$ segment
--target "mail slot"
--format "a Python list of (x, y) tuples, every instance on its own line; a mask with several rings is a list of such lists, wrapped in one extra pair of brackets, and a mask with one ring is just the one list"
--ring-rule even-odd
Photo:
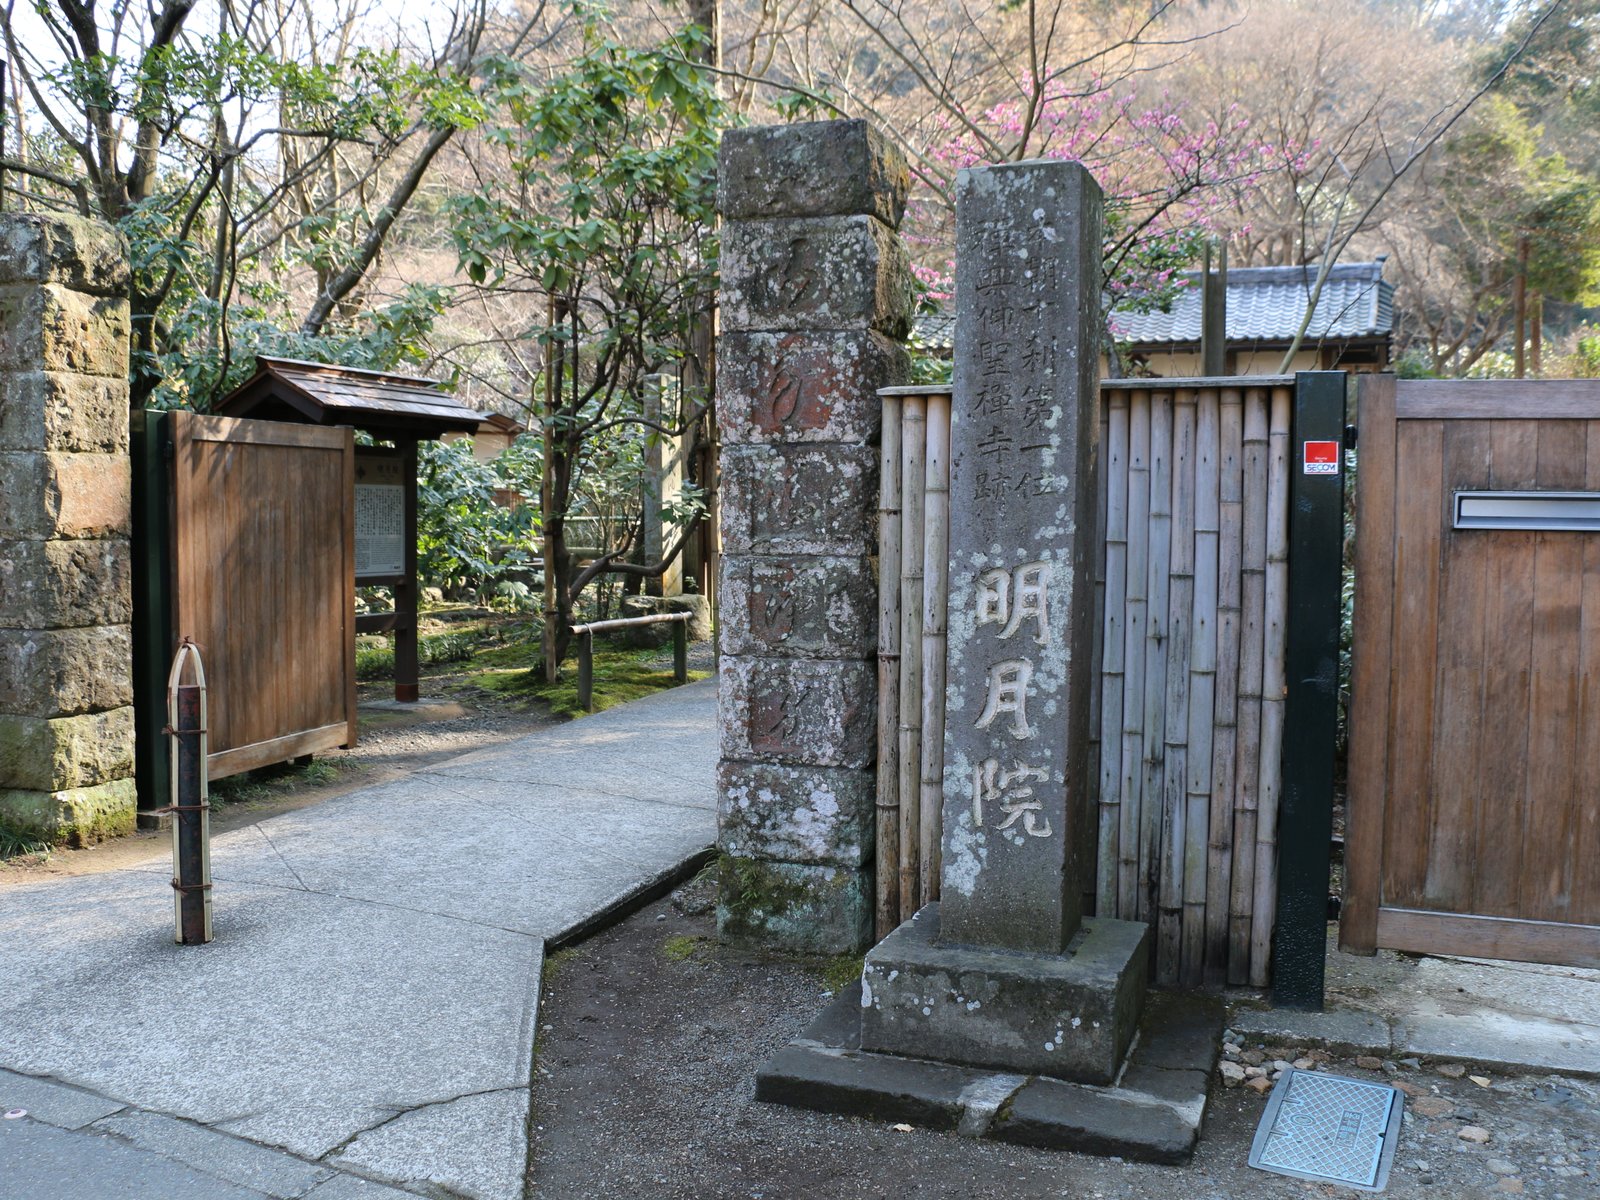
[(1563, 531), (1600, 531), (1600, 492), (1457, 491), (1454, 495), (1454, 527), (1458, 529), (1485, 529)]

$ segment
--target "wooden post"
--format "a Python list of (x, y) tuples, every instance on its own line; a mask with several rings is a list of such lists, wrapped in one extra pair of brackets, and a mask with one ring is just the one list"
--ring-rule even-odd
[(404, 579), (394, 586), (395, 620), (395, 700), (402, 702), (416, 702), (419, 697), (418, 611), (419, 599), (417, 547), (418, 507), (418, 444), (415, 439), (399, 440), (404, 472)]
[(674, 676), (676, 683), (680, 685), (688, 683), (688, 620), (674, 621), (672, 633), (673, 641)]
[(924, 397), (907, 395), (902, 401), (901, 480), (902, 502), (901, 545), (901, 627), (899, 760), (900, 828), (900, 906), (903, 915), (913, 915), (923, 904), (922, 880), (920, 778), (921, 756), (923, 592), (926, 426)]
[(170, 804), (170, 758), (160, 732), (166, 723), (165, 688), (174, 636), (172, 561), (173, 536), (171, 443), (169, 413), (142, 409), (132, 412), (130, 446), (132, 466), (132, 577), (133, 595), (132, 660), (135, 695), (135, 769), (140, 829), (160, 828), (160, 818), (150, 811)]
[(1530, 241), (1526, 235), (1518, 239), (1518, 257), (1517, 272), (1514, 283), (1514, 317), (1515, 333), (1514, 356), (1514, 376), (1519, 379), (1525, 378), (1525, 347), (1527, 335), (1527, 275), (1530, 253)]
[(1530, 367), (1534, 376), (1540, 376), (1542, 372), (1542, 348), (1543, 300), (1542, 293), (1537, 292), (1533, 294), (1530, 315)]
[(1211, 271), (1211, 244), (1206, 245), (1202, 283), (1202, 374), (1213, 377), (1227, 374), (1226, 327), (1227, 245), (1225, 240), (1218, 243), (1217, 270)]
[(593, 712), (593, 633), (586, 628), (579, 636), (579, 657), (577, 691), (577, 697), (580, 707), (587, 712)]

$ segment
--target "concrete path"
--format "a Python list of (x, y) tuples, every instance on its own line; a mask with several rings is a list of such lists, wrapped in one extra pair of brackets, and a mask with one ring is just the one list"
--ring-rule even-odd
[(370, 1200), (446, 1191), (483, 1200), (521, 1200), (526, 1165), (529, 1086), (544, 943), (580, 930), (682, 868), (715, 841), (716, 683), (709, 681), (671, 691), (218, 837), (213, 848), (216, 941), (201, 948), (174, 945), (170, 862), (42, 884), (0, 887), (0, 1108), (28, 1112), (0, 1123), (0, 1192), (9, 1200), (77, 1200), (85, 1196)]
[(1329, 938), (1327, 1010), (1319, 1013), (1239, 1010), (1232, 1014), (1231, 1027), (1253, 1037), (1322, 1043), (1388, 1058), (1416, 1057), (1462, 1061), (1486, 1066), (1600, 1077), (1600, 970), (1505, 961), (1401, 955), (1385, 950), (1370, 958), (1342, 954)]

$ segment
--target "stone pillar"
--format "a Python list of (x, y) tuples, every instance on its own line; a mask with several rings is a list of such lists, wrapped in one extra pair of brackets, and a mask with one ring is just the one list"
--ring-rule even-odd
[(0, 216), (0, 824), (40, 839), (78, 843), (132, 830), (135, 824), (130, 619), (129, 311), (126, 248), (115, 233), (76, 217)]
[[(676, 504), (681, 497), (684, 474), (683, 437), (649, 430), (645, 459), (645, 480), (642, 517), (644, 562), (658, 562), (676, 541), (680, 531), (677, 524), (663, 518), (663, 507)], [(676, 378), (663, 374), (652, 374), (643, 379), (644, 416), (647, 420), (665, 428), (676, 428), (680, 419), (680, 389)], [(661, 576), (646, 581), (646, 594), (659, 597), (675, 597), (683, 594), (684, 558), (680, 554)]]
[(953, 374), (952, 475), (945, 779), (940, 919), (945, 941), (1048, 954), (1062, 954), (1080, 923), (1084, 871), (1093, 872), (1093, 848), (1079, 845), (1087, 804), (1096, 494), (1093, 487), (1098, 435), (1097, 363), (1102, 217), (1100, 189), (1078, 164), (1035, 162), (960, 173), (957, 187), (957, 340), (962, 348)]
[(718, 202), (724, 220), (717, 412), (720, 425), (724, 554), (719, 597), (722, 761), (719, 768), (720, 932), (789, 949), (835, 952), (858, 949), (870, 940), (874, 825), (877, 442), (881, 417), (876, 389), (904, 381), (909, 363), (899, 342), (908, 331), (914, 293), (907, 254), (897, 232), (910, 176), (902, 155), (863, 121), (834, 121), (730, 131), (721, 144)]
[(1140, 923), (1081, 918), (1084, 872), (1093, 870), (1081, 815), (1090, 801), (1088, 756), (1098, 420), (1097, 357), (1102, 246), (1100, 189), (1077, 163), (1034, 162), (961, 171), (957, 185), (957, 326), (952, 408), (950, 574), (941, 897), (871, 950), (863, 974), (861, 1047), (868, 1050), (1107, 1084), (1113, 1079), (1133, 1034), (1145, 985), (1147, 928)]

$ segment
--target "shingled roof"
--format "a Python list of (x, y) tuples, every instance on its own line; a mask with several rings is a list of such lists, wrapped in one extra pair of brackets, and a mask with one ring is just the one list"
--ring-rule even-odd
[[(1266, 346), (1288, 345), (1299, 325), (1318, 268), (1312, 266), (1237, 268), (1228, 272), (1226, 341)], [(1305, 338), (1309, 346), (1328, 339), (1381, 339), (1391, 335), (1394, 322), (1394, 286), (1382, 279), (1383, 261), (1337, 264), (1330, 271)], [(1118, 339), (1140, 349), (1199, 345), (1201, 328), (1201, 291), (1198, 272), (1184, 275), (1192, 284), (1178, 294), (1169, 312), (1113, 313)], [(934, 351), (954, 349), (954, 306), (918, 320), (912, 338), (914, 343)]]
[(378, 434), (430, 438), (452, 431), (475, 432), (486, 416), (456, 401), (439, 382), (420, 377), (258, 355), (256, 374), (216, 405), (213, 411), (222, 416), (285, 420), (322, 425), (348, 425)]

